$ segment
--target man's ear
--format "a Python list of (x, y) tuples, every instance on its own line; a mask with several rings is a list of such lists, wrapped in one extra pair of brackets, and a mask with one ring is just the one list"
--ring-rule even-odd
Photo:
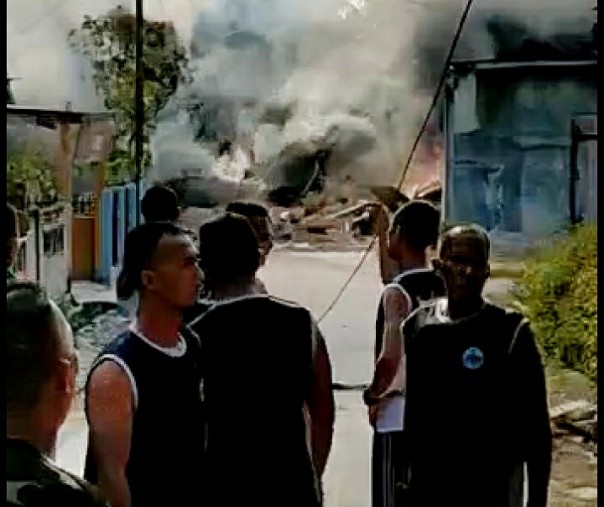
[(487, 264), (485, 272), (485, 277), (486, 279), (490, 278), (491, 274), (491, 271), (490, 264)]
[(154, 287), (155, 281), (155, 277), (153, 272), (149, 270), (143, 270), (141, 273), (141, 283), (143, 287), (147, 289), (151, 289)]
[(438, 272), (441, 272), (442, 270), (442, 265), (443, 267), (442, 261), (438, 258), (432, 258), (431, 260), (431, 264), (433, 269)]

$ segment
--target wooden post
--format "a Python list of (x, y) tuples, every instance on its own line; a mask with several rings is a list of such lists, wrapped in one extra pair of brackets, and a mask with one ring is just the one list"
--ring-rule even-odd
[(140, 224), (141, 179), (143, 162), (144, 123), (145, 121), (144, 98), (143, 48), (143, 25), (144, 21), (143, 12), (143, 0), (136, 0), (135, 32), (136, 40), (136, 67), (135, 98), (135, 154), (136, 174), (135, 178), (136, 190), (136, 223)]

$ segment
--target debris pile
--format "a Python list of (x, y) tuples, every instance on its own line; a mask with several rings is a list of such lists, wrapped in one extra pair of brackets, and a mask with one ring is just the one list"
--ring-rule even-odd
[(414, 188), (410, 198), (391, 187), (372, 187), (364, 190), (356, 187), (351, 179), (347, 179), (342, 182), (325, 182), (323, 192), (308, 192), (305, 197), (292, 206), (274, 205), (269, 209), (277, 240), (290, 240), (296, 242), (331, 244), (357, 244), (364, 238), (375, 234), (376, 204), (382, 204), (393, 213), (399, 206), (412, 199), (427, 199), (438, 205), (440, 201), (440, 185), (433, 182), (423, 186)]
[(554, 436), (563, 436), (569, 434), (582, 437), (585, 443), (593, 442), (597, 442), (597, 406), (584, 400), (564, 403), (554, 408), (550, 412), (550, 419), (554, 427)]

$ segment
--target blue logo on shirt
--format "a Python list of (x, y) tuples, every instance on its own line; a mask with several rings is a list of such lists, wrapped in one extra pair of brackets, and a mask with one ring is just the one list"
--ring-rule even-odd
[(475, 370), (479, 368), (483, 365), (484, 361), (484, 353), (478, 348), (474, 347), (470, 347), (463, 353), (462, 360), (464, 367), (465, 367), (471, 370)]

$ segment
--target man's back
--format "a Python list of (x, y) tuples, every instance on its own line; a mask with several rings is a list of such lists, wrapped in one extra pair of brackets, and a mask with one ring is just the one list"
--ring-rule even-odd
[(234, 505), (243, 500), (252, 503), (254, 499), (266, 506), (283, 505), (313, 507), (320, 503), (318, 482), (307, 446), (303, 408), (311, 387), (313, 360), (313, 324), (309, 312), (303, 308), (265, 295), (251, 295), (215, 305), (190, 327), (201, 337), (204, 378), (203, 391), (207, 417), (207, 445), (206, 454), (209, 484), (220, 497), (223, 505)]
[(22, 506), (29, 507), (61, 506), (68, 507), (97, 507), (106, 506), (95, 488), (91, 486), (81, 479), (63, 470), (58, 467), (27, 442), (8, 438), (7, 443), (7, 506), (12, 507)]

